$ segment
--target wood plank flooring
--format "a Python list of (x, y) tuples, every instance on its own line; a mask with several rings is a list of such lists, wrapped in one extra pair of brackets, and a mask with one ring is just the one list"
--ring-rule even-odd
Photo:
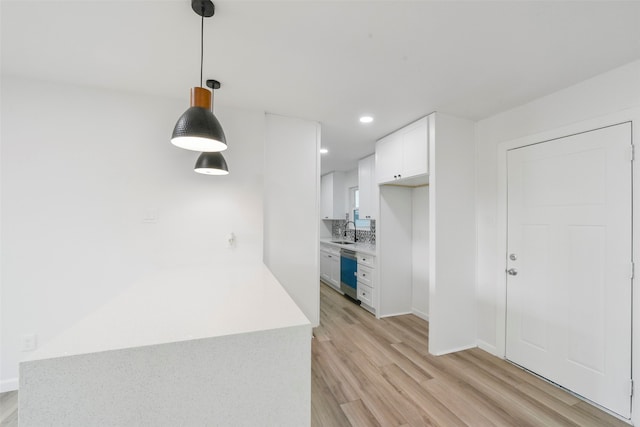
[[(427, 349), (428, 323), (412, 315), (400, 316), (378, 320), (325, 285), (321, 285), (321, 319), (312, 344), (312, 427), (435, 426), (586, 426), (625, 426), (629, 425), (564, 391), (510, 364), (478, 349), (437, 357), (429, 355)], [(14, 427), (18, 425), (18, 392), (0, 393), (0, 427)]]
[(509, 363), (477, 349), (436, 357), (428, 353), (428, 323), (413, 315), (397, 316), (378, 320), (327, 286), (321, 283), (320, 327), (315, 328), (312, 350), (312, 427), (341, 426), (559, 426), (628, 426), (628, 424)]

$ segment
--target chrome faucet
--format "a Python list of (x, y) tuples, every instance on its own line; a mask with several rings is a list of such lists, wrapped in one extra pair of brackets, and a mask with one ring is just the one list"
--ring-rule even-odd
[(357, 242), (357, 234), (356, 225), (354, 221), (346, 221), (344, 225), (344, 236), (346, 239), (348, 227), (349, 222), (350, 224), (351, 222), (354, 226), (354, 243)]

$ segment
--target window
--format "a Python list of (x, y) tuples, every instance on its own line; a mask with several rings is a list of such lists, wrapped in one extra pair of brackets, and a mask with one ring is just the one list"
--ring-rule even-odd
[(370, 230), (370, 220), (366, 219), (359, 219), (359, 191), (358, 187), (352, 187), (349, 189), (350, 209), (357, 230)]

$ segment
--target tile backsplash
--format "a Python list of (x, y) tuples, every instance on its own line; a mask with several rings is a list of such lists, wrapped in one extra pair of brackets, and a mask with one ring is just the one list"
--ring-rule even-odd
[[(353, 240), (354, 236), (354, 232), (357, 233), (357, 241), (364, 243), (375, 244), (375, 228), (376, 220), (370, 220), (370, 228), (367, 230), (347, 230), (346, 236), (346, 240)], [(332, 239), (341, 239), (345, 238), (344, 232), (346, 220), (332, 220)]]

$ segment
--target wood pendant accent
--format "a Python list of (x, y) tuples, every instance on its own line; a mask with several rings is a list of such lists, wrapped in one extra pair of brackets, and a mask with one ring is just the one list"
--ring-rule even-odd
[(211, 110), (211, 102), (212, 96), (211, 91), (205, 88), (201, 87), (192, 87), (190, 94), (190, 107), (198, 107), (205, 108)]

